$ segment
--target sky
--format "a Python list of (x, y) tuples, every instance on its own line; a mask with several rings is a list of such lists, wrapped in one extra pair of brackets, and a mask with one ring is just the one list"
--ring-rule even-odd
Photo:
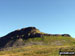
[(0, 37), (1, 37), (17, 29), (20, 29), (26, 27), (32, 26), (37, 28), (42, 32), (48, 33), (51, 34), (69, 34), (73, 37), (75, 37), (75, 0), (0, 0)]

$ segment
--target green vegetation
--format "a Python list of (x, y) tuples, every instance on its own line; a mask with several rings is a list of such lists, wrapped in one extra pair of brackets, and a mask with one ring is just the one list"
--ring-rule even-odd
[[(22, 46), (19, 48), (14, 48), (13, 46), (12, 50), (6, 51), (0, 51), (0, 56), (59, 56), (59, 52), (61, 48), (61, 51), (67, 51), (65, 50), (70, 51), (75, 51), (75, 47), (74, 49), (75, 45), (75, 39), (71, 38), (71, 37), (57, 36), (45, 36), (43, 37), (30, 38), (26, 40), (24, 40), (25, 45), (26, 44), (30, 44), (26, 46)], [(19, 41), (23, 41), (21, 40), (23, 39), (19, 40)]]
[[(2, 51), (0, 52), (0, 56), (4, 56), (2, 55), (7, 56), (59, 56), (59, 54), (60, 48), (64, 48), (64, 49), (68, 47), (72, 48), (70, 47), (72, 46), (53, 46), (55, 47), (48, 45), (31, 45), (33, 46), (28, 46), (19, 48), (13, 49), (9, 51)], [(69, 50), (70, 50), (70, 49), (69, 48)], [(74, 49), (74, 51), (75, 51), (75, 50)]]
[(57, 46), (57, 45), (61, 46), (66, 45), (71, 45), (71, 46), (75, 45), (75, 39), (74, 39), (71, 37), (58, 36), (43, 36), (45, 37), (42, 37), (38, 38), (40, 37), (33, 38), (29, 38), (29, 39), (25, 41), (25, 43), (38, 42), (43, 42), (41, 43), (48, 45), (46, 44), (50, 45), (54, 45)]

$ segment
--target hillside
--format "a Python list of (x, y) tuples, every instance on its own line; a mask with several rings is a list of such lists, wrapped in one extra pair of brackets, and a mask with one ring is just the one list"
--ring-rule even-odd
[[(71, 47), (75, 46), (75, 39), (74, 39), (68, 34), (49, 34), (41, 32), (39, 32), (41, 31), (34, 27), (26, 27), (28, 28), (24, 28), (17, 30), (16, 30), (12, 32), (7, 34), (7, 35), (0, 38), (0, 50), (6, 50), (0, 52), (0, 55), (11, 56), (11, 55), (13, 56), (17, 56), (21, 55), (19, 56), (23, 55), (22, 56), (26, 55), (29, 56), (27, 55), (31, 56), (29, 55), (34, 56), (38, 56), (39, 55), (44, 56), (48, 56), (49, 54), (52, 55), (54, 54), (55, 56), (57, 53), (57, 56), (60, 55), (58, 53), (60, 48), (65, 47), (63, 48), (67, 47)], [(52, 52), (50, 51), (53, 50)], [(7, 50), (9, 51), (5, 51)]]
[[(51, 34), (47, 34), (39, 31), (37, 28), (33, 27), (26, 27), (28, 28), (24, 28), (17, 30), (16, 30), (10, 33), (5, 36), (0, 38), (0, 48), (12, 47), (15, 46), (16, 47), (17, 46), (21, 46), (26, 45), (26, 43), (29, 39), (37, 39), (35, 38), (40, 39), (41, 43), (42, 42), (48, 41), (47, 42), (49, 41), (45, 39), (49, 38), (47, 39), (51, 38), (51, 39), (55, 37), (61, 37), (59, 38), (63, 37), (67, 37), (67, 38), (71, 36), (67, 34), (58, 35), (60, 34), (53, 34), (55, 35)], [(54, 41), (56, 40), (52, 40), (49, 42)], [(64, 39), (63, 43), (65, 41), (66, 42)], [(46, 35), (47, 38), (45, 38)], [(34, 41), (36, 40), (32, 40)], [(58, 40), (57, 42), (59, 42)], [(37, 38), (38, 37), (40, 38)]]

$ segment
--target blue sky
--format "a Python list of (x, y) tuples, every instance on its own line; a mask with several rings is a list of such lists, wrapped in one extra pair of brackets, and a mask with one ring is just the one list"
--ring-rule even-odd
[(9, 33), (10, 32), (15, 31), (13, 30), (19, 29), (30, 26), (33, 26), (39, 29), (40, 31), (52, 34), (65, 34), (65, 33), (69, 34), (73, 37), (75, 37), (75, 0), (0, 0), (0, 36), (3, 36)]

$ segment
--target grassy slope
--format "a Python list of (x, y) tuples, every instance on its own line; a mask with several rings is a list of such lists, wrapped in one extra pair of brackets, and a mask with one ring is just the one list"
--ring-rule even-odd
[[(25, 43), (29, 44), (33, 43), (35, 45), (30, 45), (23, 47), (14, 49), (14, 47), (12, 50), (8, 51), (2, 51), (0, 52), (0, 56), (59, 56), (59, 49), (61, 48), (65, 49), (66, 48), (70, 50), (75, 47), (75, 39), (74, 39), (70, 37), (66, 37), (58, 36), (60, 37), (52, 36), (48, 37), (50, 36), (45, 36), (41, 38), (36, 37), (38, 38), (31, 38), (27, 40), (25, 40)], [(40, 45), (40, 43), (41, 43), (41, 44)], [(74, 49), (74, 51), (75, 51), (75, 50)]]
[(75, 39), (71, 38), (73, 37), (69, 37), (57, 36), (59, 37), (53, 36), (45, 36), (40, 38), (36, 37), (37, 38), (31, 38), (25, 41), (25, 43), (38, 42), (40, 42), (41, 44), (41, 42), (45, 45), (50, 45), (53, 46), (51, 45), (55, 46), (62, 45), (60, 46), (67, 45), (75, 45)]

